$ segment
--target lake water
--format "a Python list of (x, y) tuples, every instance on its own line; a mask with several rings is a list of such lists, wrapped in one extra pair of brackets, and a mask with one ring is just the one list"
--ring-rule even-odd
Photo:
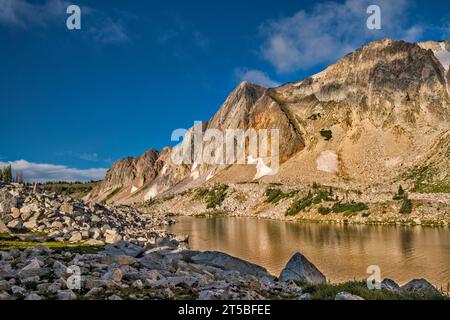
[(178, 233), (184, 233), (190, 236), (189, 245), (191, 249), (221, 251), (263, 266), (274, 275), (278, 275), (294, 252), (300, 251), (324, 273), (331, 282), (341, 282), (356, 279), (360, 280), (368, 277), (366, 270), (369, 265), (378, 265), (381, 269), (381, 278), (390, 278), (401, 284), (415, 278), (424, 278), (447, 291), (447, 287), (450, 280), (450, 228), (431, 228), (396, 226), (375, 226), (324, 224), (305, 224), (248, 218), (236, 218), (226, 217), (208, 218), (178, 217), (175, 225), (170, 226), (168, 230)]

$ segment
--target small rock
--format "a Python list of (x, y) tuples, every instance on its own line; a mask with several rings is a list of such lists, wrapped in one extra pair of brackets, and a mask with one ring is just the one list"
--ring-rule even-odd
[(19, 295), (23, 294), (26, 290), (26, 289), (19, 286), (14, 285), (14, 286), (11, 287), (11, 292), (15, 295)]
[(69, 242), (80, 242), (82, 239), (82, 234), (80, 232), (77, 232), (73, 233), (69, 239)]
[(11, 211), (12, 213), (11, 214), (14, 219), (16, 219), (20, 218), (21, 214), (20, 210), (17, 208), (12, 208)]
[(41, 300), (42, 300), (42, 297), (39, 295), (35, 293), (31, 293), (26, 296), (24, 300), (36, 301)]
[(7, 233), (11, 232), (9, 230), (2, 220), (0, 220), (0, 233)]
[(121, 270), (117, 268), (118, 269), (114, 269), (106, 273), (102, 278), (104, 280), (111, 280), (117, 283), (121, 282), (122, 278), (123, 275)]
[(364, 299), (356, 295), (350, 294), (352, 293), (345, 292), (341, 292), (336, 295), (335, 300), (364, 300)]
[(37, 223), (36, 220), (30, 220), (26, 222), (23, 225), (26, 229), (31, 230), (35, 229), (37, 227)]
[(2, 292), (1, 294), (0, 292), (0, 301), (14, 300), (14, 297), (13, 297), (6, 292)]
[(98, 296), (105, 291), (104, 290), (104, 289), (100, 287), (95, 287), (91, 289), (85, 294), (85, 297), (93, 297)]
[(177, 236), (176, 234), (175, 240), (178, 242), (185, 243), (189, 242), (189, 236), (186, 234), (178, 234)]
[(123, 300), (120, 296), (116, 295), (113, 295), (109, 297), (108, 300)]
[(64, 264), (59, 261), (55, 261), (53, 265), (54, 274), (55, 274), (57, 278), (59, 278), (65, 276), (67, 273), (67, 268)]
[(77, 298), (76, 294), (71, 290), (59, 290), (57, 293), (58, 300), (76, 300)]
[(143, 284), (141, 280), (137, 280), (133, 282), (132, 287), (139, 289), (142, 289), (143, 288)]
[(37, 259), (33, 259), (29, 264), (19, 271), (19, 277), (23, 279), (31, 277), (38, 276), (41, 274), (41, 267), (39, 262)]
[(5, 280), (0, 280), (0, 292), (2, 291), (6, 291), (10, 290), (11, 286), (9, 282)]
[(393, 292), (398, 292), (400, 291), (400, 287), (396, 282), (392, 280), (387, 278), (388, 279), (384, 279), (381, 283), (381, 289), (384, 289)]
[(302, 294), (299, 298), (299, 300), (310, 300), (312, 299), (310, 293), (306, 293)]
[(22, 220), (20, 219), (16, 219), (11, 221), (7, 224), (7, 226), (8, 228), (13, 229), (18, 229), (16, 230), (22, 229), (23, 225)]
[(216, 290), (208, 290), (200, 291), (199, 293), (198, 300), (223, 300), (224, 298), (225, 291), (222, 289), (218, 289)]
[(124, 255), (121, 255), (113, 257), (113, 262), (119, 265), (132, 265), (136, 263), (137, 262), (136, 258), (129, 256)]
[(105, 243), (112, 244), (116, 243), (122, 240), (122, 237), (120, 235), (111, 233), (106, 233), (105, 236)]
[(70, 214), (74, 212), (74, 208), (71, 204), (67, 203), (63, 203), (60, 208), (61, 211), (65, 213), (69, 213)]

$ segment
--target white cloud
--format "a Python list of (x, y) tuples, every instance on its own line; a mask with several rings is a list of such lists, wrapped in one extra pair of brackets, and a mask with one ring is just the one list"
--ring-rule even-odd
[(261, 71), (257, 70), (244, 70), (238, 69), (235, 71), (237, 78), (241, 81), (246, 81), (270, 88), (276, 87), (280, 85), (280, 83), (271, 79), (267, 74)]
[[(64, 0), (47, 0), (40, 4), (33, 3), (26, 0), (0, 0), (0, 24), (6, 25), (12, 27), (25, 29), (32, 26), (46, 27), (50, 24), (59, 24), (64, 26), (68, 16), (66, 10), (71, 3)], [(80, 32), (84, 31), (85, 17), (89, 18), (88, 26), (84, 34), (88, 40), (93, 40), (98, 43), (105, 44), (112, 44), (125, 43), (130, 41), (124, 26), (121, 21), (115, 20), (110, 17), (103, 12), (86, 6), (81, 6), (82, 18), (82, 27)]]
[(12, 166), (13, 171), (22, 171), (26, 181), (35, 182), (58, 181), (79, 181), (83, 182), (93, 180), (99, 180), (103, 179), (108, 169), (102, 168), (81, 169), (71, 168), (63, 165), (59, 165), (40, 163), (34, 163), (23, 160), (16, 160), (18, 161), (6, 162), (0, 162), (0, 168), (8, 165)]
[[(383, 37), (388, 37), (410, 41), (415, 41), (423, 34), (423, 26), (417, 24), (411, 26), (407, 25), (408, 11), (409, 5), (406, 0), (398, 0), (394, 1), (386, 0), (375, 1), (371, 0), (347, 0), (343, 3), (327, 2), (317, 4), (309, 11), (299, 11), (293, 16), (269, 22), (261, 27), (265, 40), (261, 48), (262, 56), (275, 66), (278, 72), (284, 73), (307, 69), (316, 65), (329, 64), (371, 40)], [(382, 30), (369, 30), (366, 26), (366, 22), (369, 15), (365, 12), (370, 4), (377, 4), (381, 7)]]

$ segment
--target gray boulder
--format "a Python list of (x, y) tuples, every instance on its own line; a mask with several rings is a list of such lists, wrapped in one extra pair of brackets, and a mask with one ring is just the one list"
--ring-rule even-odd
[(274, 278), (266, 269), (262, 267), (232, 256), (219, 252), (215, 252), (207, 251), (198, 254), (191, 257), (191, 259), (194, 263), (199, 264), (211, 266), (225, 270), (234, 270), (238, 271), (243, 275), (252, 275), (258, 277), (263, 277)]
[(110, 256), (121, 256), (123, 255), (132, 257), (136, 257), (138, 256), (144, 251), (142, 247), (133, 244), (125, 241), (120, 241), (114, 244), (110, 244), (105, 246), (105, 253)]
[(349, 300), (353, 301), (360, 300), (365, 300), (362, 297), (355, 295), (352, 294), (347, 292), (341, 292), (336, 295), (335, 300)]
[(17, 206), (17, 200), (11, 193), (6, 190), (0, 190), (0, 214), (7, 214), (11, 213), (12, 208), (18, 207)]
[(313, 264), (304, 256), (300, 253), (296, 253), (289, 261), (285, 267), (282, 271), (280, 275), (279, 280), (283, 282), (287, 282), (292, 280), (297, 281), (305, 282), (311, 284), (326, 284), (326, 277), (319, 271), (317, 267)]
[(401, 287), (401, 291), (406, 292), (424, 294), (438, 294), (439, 292), (431, 283), (424, 279), (414, 279), (409, 282), (403, 286)]
[(384, 279), (381, 283), (381, 289), (384, 289), (393, 292), (399, 292), (401, 288), (400, 287), (394, 280), (390, 279), (386, 278), (388, 279)]

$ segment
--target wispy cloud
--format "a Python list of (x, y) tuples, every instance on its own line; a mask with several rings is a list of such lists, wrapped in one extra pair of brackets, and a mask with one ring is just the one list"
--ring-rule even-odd
[(0, 168), (8, 165), (12, 166), (13, 171), (18, 171), (23, 172), (25, 180), (31, 182), (61, 181), (65, 181), (72, 182), (77, 181), (84, 182), (94, 180), (99, 180), (103, 179), (108, 169), (102, 168), (80, 169), (72, 168), (62, 165), (29, 162), (25, 160), (16, 160), (18, 161), (6, 162), (0, 162)]
[[(25, 29), (36, 26), (45, 27), (52, 24), (59, 24), (64, 25), (67, 18), (66, 8), (72, 3), (64, 0), (47, 0), (41, 3), (34, 3), (27, 0), (0, 0), (0, 24), (15, 28), (21, 28)], [(86, 39), (102, 44), (117, 44), (130, 42), (130, 38), (122, 21), (118, 19), (114, 19), (104, 12), (87, 6), (81, 6), (82, 18), (82, 29), (77, 32), (82, 32)]]
[(98, 162), (99, 160), (98, 154), (96, 153), (83, 153), (85, 154), (81, 154), (79, 158), (82, 160), (87, 161), (94, 162)]
[[(415, 41), (423, 34), (424, 26), (418, 24), (408, 25), (409, 2), (402, 0), (391, 1), (387, 0), (347, 0), (343, 3), (333, 2), (325, 2), (317, 4), (309, 11), (302, 10), (292, 16), (275, 21), (268, 22), (261, 27), (265, 40), (261, 48), (261, 55), (274, 66), (278, 72), (285, 73), (307, 69), (317, 65), (328, 64), (375, 38), (388, 37), (410, 41)], [(382, 17), (382, 30), (369, 30), (366, 26), (367, 15), (366, 10), (370, 4), (380, 5)]]
[(61, 161), (68, 160), (80, 160), (90, 162), (102, 162), (109, 163), (113, 160), (109, 157), (103, 158), (98, 154), (99, 153), (93, 152), (92, 153), (86, 152), (81, 153), (79, 152), (68, 150), (64, 150), (66, 151), (60, 151), (54, 152), (54, 156), (61, 160)]
[(123, 24), (119, 21), (115, 21), (108, 17), (104, 17), (96, 23), (88, 28), (88, 33), (96, 42), (106, 44), (117, 44), (126, 43), (131, 41), (127, 33)]
[(267, 74), (259, 70), (235, 69), (235, 73), (239, 81), (246, 81), (250, 82), (266, 87), (271, 88), (276, 87), (280, 85), (280, 83), (271, 79)]
[(39, 4), (32, 3), (25, 0), (0, 0), (0, 23), (7, 25), (24, 28), (32, 26), (46, 26), (59, 18), (65, 21), (66, 7), (71, 4), (62, 0), (47, 0), (46, 2)]

